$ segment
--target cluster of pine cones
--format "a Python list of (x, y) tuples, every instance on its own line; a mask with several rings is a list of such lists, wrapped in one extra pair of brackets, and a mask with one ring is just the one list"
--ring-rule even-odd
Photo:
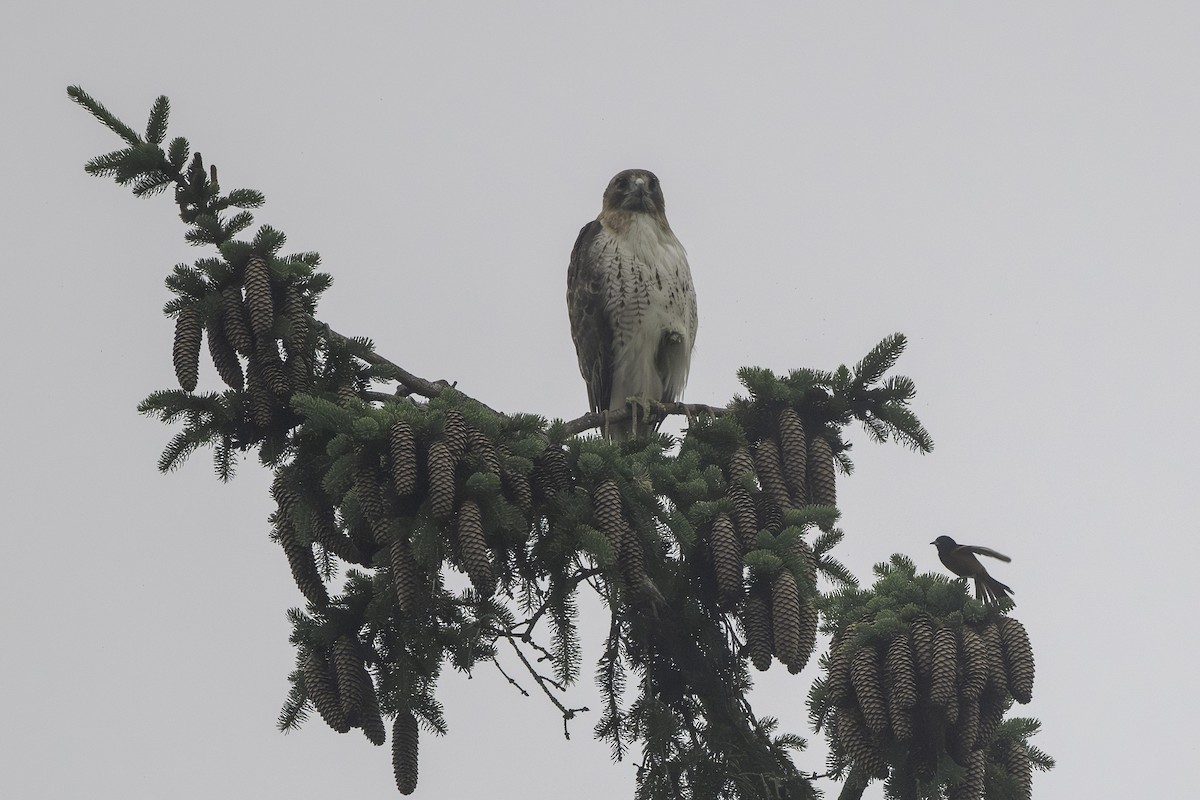
[(267, 261), (262, 256), (253, 256), (246, 263), (242, 283), (230, 282), (203, 301), (184, 305), (177, 313), (172, 356), (176, 376), (183, 390), (194, 391), (197, 385), (202, 340), (207, 337), (209, 353), (221, 379), (231, 388), (248, 393), (250, 417), (258, 427), (267, 428), (293, 391), (302, 391), (311, 383), (312, 367), (305, 359), (310, 328), (309, 310), (299, 284), (293, 281), (272, 281)]
[[(934, 778), (938, 754), (943, 749), (966, 771), (963, 781), (950, 788), (950, 798), (981, 798), (990, 744), (995, 730), (1013, 701), (1030, 702), (1035, 668), (1028, 637), (1021, 623), (1005, 616), (981, 626), (964, 624), (957, 628), (938, 624), (924, 614), (913, 619), (907, 631), (880, 643), (857, 643), (857, 629), (871, 623), (870, 617), (847, 627), (831, 645), (826, 689), (829, 701), (825, 718), (835, 754), (868, 775), (884, 779), (889, 773), (888, 752), (892, 743), (904, 743), (909, 762), (903, 767), (923, 783)], [(1001, 758), (1025, 798), (1029, 796), (1032, 770), (1025, 750), (1015, 743), (1007, 743)]]
[(829, 441), (821, 435), (808, 436), (797, 412), (789, 406), (778, 414), (775, 434), (762, 437), (751, 449), (739, 447), (731, 456), (727, 470), (727, 512), (720, 512), (706, 534), (720, 604), (726, 608), (737, 609), (745, 632), (747, 653), (757, 670), (768, 670), (774, 655), (794, 673), (799, 672), (811, 656), (816, 641), (818, 614), (812, 600), (816, 577), (816, 560), (810, 548), (798, 538), (795, 562), (804, 564), (804, 575), (796, 575), (785, 565), (772, 579), (755, 581), (744, 595), (743, 554), (755, 548), (760, 529), (777, 535), (783, 527), (783, 511), (811, 504), (836, 505), (834, 458)]
[[(372, 679), (364, 664), (357, 641), (348, 636), (341, 636), (326, 650), (310, 649), (303, 661), (303, 679), (306, 692), (322, 719), (337, 732), (344, 733), (354, 728), (361, 728), (371, 743), (381, 746), (387, 737)], [(394, 774), (397, 787), (402, 794), (409, 795), (415, 791), (418, 775), (418, 731), (416, 719), (410, 710), (402, 708), (393, 721), (392, 753)]]

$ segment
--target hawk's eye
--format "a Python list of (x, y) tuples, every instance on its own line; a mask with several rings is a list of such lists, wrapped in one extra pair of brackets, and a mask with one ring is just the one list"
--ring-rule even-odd
[(629, 179), (625, 177), (620, 177), (616, 182), (617, 187), (621, 189), (627, 189), (629, 185)]

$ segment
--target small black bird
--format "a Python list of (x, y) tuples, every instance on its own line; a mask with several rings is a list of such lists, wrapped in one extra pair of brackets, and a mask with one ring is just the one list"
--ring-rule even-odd
[(1006, 562), (1011, 562), (1011, 558), (996, 551), (982, 546), (960, 545), (948, 536), (940, 536), (932, 543), (937, 547), (940, 560), (950, 571), (959, 576), (974, 579), (977, 599), (987, 604), (996, 604), (1003, 598), (1007, 599), (1014, 592), (1011, 588), (991, 577), (981, 562), (976, 558), (975, 554), (985, 555)]

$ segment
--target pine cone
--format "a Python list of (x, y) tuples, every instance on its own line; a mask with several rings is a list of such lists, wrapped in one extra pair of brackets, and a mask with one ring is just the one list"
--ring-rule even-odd
[(1013, 779), (1018, 789), (1018, 799), (1023, 800), (1030, 800), (1032, 785), (1032, 764), (1026, 747), (1023, 743), (1013, 740), (1008, 740), (1004, 745), (1002, 752), (1002, 762), (1005, 769)]
[(793, 664), (789, 664), (789, 672), (798, 673), (808, 661), (815, 648), (819, 617), (818, 611), (807, 596), (802, 595), (799, 608), (799, 621), (798, 660)]
[(992, 737), (1007, 711), (1011, 707), (1012, 697), (1006, 693), (1002, 695), (989, 686), (980, 699), (980, 722), (977, 746), (986, 746), (990, 744)]
[(741, 548), (732, 522), (726, 514), (719, 514), (712, 527), (710, 546), (717, 588), (721, 606), (727, 608), (733, 607), (741, 598), (743, 589)]
[(730, 484), (742, 485), (742, 477), (748, 473), (755, 478), (754, 462), (748, 449), (740, 445), (731, 455), (728, 470), (728, 479)]
[(902, 634), (893, 638), (889, 644), (886, 656), (886, 663), (888, 679), (888, 711), (892, 729), (897, 739), (903, 741), (911, 740), (913, 733), (912, 711), (917, 701), (917, 682), (910, 644), (908, 638)]
[(283, 315), (287, 322), (287, 327), (283, 337), (284, 347), (290, 355), (305, 352), (309, 330), (309, 318), (301, 290), (295, 282), (290, 282), (284, 286), (283, 309)]
[(942, 627), (935, 631), (933, 639), (933, 652), (931, 674), (930, 700), (935, 705), (943, 709), (946, 714), (947, 721), (952, 722), (952, 717), (957, 717), (957, 701), (955, 689), (955, 679), (957, 664), (957, 643), (954, 633), (950, 628)]
[(754, 502), (749, 492), (743, 486), (731, 483), (728, 488), (727, 495), (731, 508), (731, 516), (737, 532), (743, 551), (747, 552), (755, 548), (758, 529), (757, 515)]
[(791, 571), (785, 567), (774, 578), (772, 584), (772, 631), (776, 655), (782, 663), (790, 666), (800, 661), (800, 617), (798, 587)]
[(535, 489), (547, 500), (553, 498), (557, 493), (570, 487), (572, 482), (572, 475), (567, 459), (566, 454), (559, 445), (552, 444), (547, 446), (535, 464), (531, 479)]
[(318, 571), (310, 546), (302, 544), (298, 541), (294, 528), (290, 520), (278, 519), (276, 523), (279, 541), (283, 549), (296, 585), (308, 601), (317, 606), (326, 606), (329, 601), (327, 591)]
[(623, 516), (621, 496), (615, 482), (606, 479), (595, 488), (592, 499), (594, 516), (598, 530), (604, 535), (615, 557), (619, 555), (624, 536), (624, 528), (628, 526)]
[(181, 387), (186, 391), (191, 392), (195, 390), (198, 382), (199, 354), (202, 341), (203, 327), (199, 310), (193, 306), (186, 306), (177, 313), (172, 355), (175, 373)]
[(957, 722), (947, 732), (947, 750), (956, 762), (965, 767), (969, 766), (973, 750), (979, 745), (980, 719), (980, 708), (977, 701), (964, 698), (960, 700)]
[(773, 535), (778, 535), (783, 529), (783, 517), (781, 508), (765, 494), (760, 494), (757, 510), (758, 517), (761, 527)]
[(999, 627), (994, 623), (990, 623), (980, 630), (980, 638), (985, 650), (988, 667), (988, 687), (998, 694), (1006, 696), (1010, 694)]
[(345, 534), (338, 528), (332, 508), (327, 507), (323, 509), (313, 510), (310, 515), (310, 527), (317, 542), (328, 552), (344, 561), (370, 567), (370, 559), (366, 558), (354, 540)]
[(804, 505), (807, 501), (807, 473), (808, 451), (807, 439), (800, 417), (793, 408), (787, 407), (779, 414), (778, 423), (783, 470), (784, 476), (792, 497), (797, 505)]
[(650, 579), (645, 569), (643, 546), (637, 532), (627, 523), (622, 525), (622, 536), (618, 551), (618, 561), (622, 577), (634, 600), (645, 602), (662, 598)]
[(219, 307), (221, 325), (229, 342), (237, 352), (244, 356), (250, 356), (254, 350), (254, 343), (250, 328), (248, 315), (242, 299), (241, 289), (234, 285), (227, 285), (221, 292)]
[(469, 440), (469, 428), (462, 413), (456, 409), (452, 409), (446, 412), (443, 427), (443, 438), (449, 446), (450, 452), (456, 461), (460, 461), (467, 451)]
[(429, 486), (428, 494), (431, 514), (439, 521), (446, 521), (453, 513), (456, 497), (455, 472), (457, 460), (452, 454), (450, 445), (444, 440), (438, 440), (431, 445), (428, 452)]
[(416, 610), (418, 598), (422, 587), (420, 570), (413, 557), (409, 543), (403, 537), (394, 536), (389, 545), (389, 555), (392, 569), (393, 583), (399, 607), (402, 613), (410, 616)]
[(255, 425), (263, 429), (269, 428), (273, 421), (275, 402), (274, 396), (267, 387), (256, 359), (251, 359), (247, 366), (247, 392), (249, 396), (250, 416)]
[(263, 339), (259, 343), (250, 359), (257, 363), (263, 377), (265, 385), (276, 395), (282, 397), (287, 396), (291, 390), (288, 382), (286, 369), (280, 356), (277, 343), (273, 340)]
[(284, 365), (285, 378), (291, 387), (297, 392), (305, 392), (310, 388), (312, 381), (312, 373), (308, 362), (305, 358), (303, 353), (297, 352), (287, 358)]
[(210, 322), (206, 331), (210, 356), (217, 371), (222, 380), (231, 388), (240, 391), (245, 388), (245, 378), (242, 366), (235, 350), (225, 336), (219, 325)]
[(302, 506), (300, 494), (295, 485), (280, 472), (272, 483), (271, 493), (281, 514), (280, 519), (290, 524), (294, 524), (299, 520)]
[(742, 622), (746, 640), (746, 650), (752, 665), (761, 672), (769, 669), (772, 659), (773, 646), (771, 636), (771, 622), (769, 610), (765, 596), (765, 584), (757, 583), (751, 587), (742, 609)]
[(772, 438), (764, 438), (758, 442), (755, 452), (754, 464), (764, 491), (774, 504), (781, 509), (787, 509), (792, 505), (783, 474), (781, 458), (778, 443)]
[(468, 430), (467, 439), (467, 451), (479, 464), (480, 468), (484, 471), (498, 476), (500, 472), (500, 467), (495, 448), (490, 439), (481, 431), (471, 426)]
[(386, 545), (389, 539), (387, 510), (380, 487), (381, 475), (376, 459), (361, 453), (353, 466), (354, 492), (373, 533), (376, 542), (381, 545)]
[(914, 618), (910, 626), (909, 634), (911, 640), (914, 666), (919, 676), (927, 680), (932, 680), (932, 668), (934, 631), (931, 619), (927, 616), (922, 614)]
[(965, 699), (977, 701), (982, 694), (987, 682), (989, 667), (987, 661), (987, 652), (982, 641), (977, 633), (965, 624), (960, 630), (960, 640), (963, 674), (962, 695)]
[(357, 641), (349, 635), (342, 635), (335, 642), (333, 648), (333, 665), (340, 699), (343, 707), (352, 726), (361, 726), (363, 717), (362, 712), (373, 693), (370, 676), (366, 669), (360, 654)]
[(503, 465), (501, 473), (502, 485), (506, 497), (524, 514), (527, 519), (531, 516), (533, 508), (533, 492), (529, 475), (516, 469), (510, 469), (508, 460), (510, 453), (502, 446), (498, 455)]
[(272, 331), (274, 319), (274, 304), (271, 287), (269, 269), (266, 261), (260, 256), (253, 256), (247, 264), (245, 274), (245, 302), (249, 314), (250, 328), (255, 339), (260, 343), (272, 340)]
[(467, 574), (477, 592), (484, 597), (490, 597), (494, 594), (496, 586), (496, 577), (484, 536), (481, 511), (475, 500), (465, 500), (460, 507), (457, 522), (457, 539), (462, 563)]
[(324, 653), (314, 649), (309, 651), (303, 662), (304, 683), (307, 695), (323, 720), (334, 730), (339, 733), (347, 733), (351, 728), (338, 694), (335, 682)]
[(808, 477), (810, 486), (809, 497), (814, 504), (836, 506), (836, 479), (832, 451), (829, 441), (824, 436), (816, 435), (809, 442), (809, 450)]
[(852, 623), (831, 641), (827, 685), (831, 702), (840, 707), (853, 705), (853, 693), (851, 683), (850, 670), (855, 630), (859, 623)]
[(393, 723), (392, 754), (393, 769), (397, 788), (400, 793), (407, 796), (413, 794), (416, 788), (418, 779), (418, 754), (419, 734), (416, 719), (408, 709), (402, 709), (397, 715)]
[(873, 744), (859, 716), (853, 709), (842, 707), (837, 709), (833, 732), (843, 750), (855, 766), (875, 777), (886, 778), (889, 772), (888, 763)]
[(364, 705), (360, 710), (361, 727), (367, 739), (376, 746), (382, 746), (386, 740), (386, 729), (383, 721), (379, 704), (372, 680), (368, 672), (366, 679), (366, 696)]
[(986, 758), (984, 750), (975, 750), (970, 753), (966, 774), (962, 782), (948, 788), (947, 796), (948, 800), (980, 800), (983, 794), (985, 778)]
[(882, 692), (878, 654), (874, 647), (866, 644), (857, 651), (851, 661), (850, 673), (852, 685), (854, 689), (860, 711), (870, 731), (876, 736), (883, 736), (888, 730), (888, 713)]
[(1031, 701), (1035, 670), (1033, 656), (1027, 632), (1018, 620), (1003, 616), (998, 622), (1008, 686), (1012, 695), (1017, 702), (1025, 704)]
[(417, 457), (415, 436), (411, 425), (403, 420), (398, 420), (389, 429), (389, 451), (391, 472), (396, 493), (401, 497), (406, 497), (416, 492), (417, 478)]

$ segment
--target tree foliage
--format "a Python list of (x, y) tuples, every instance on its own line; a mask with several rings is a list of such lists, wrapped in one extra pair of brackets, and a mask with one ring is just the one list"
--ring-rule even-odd
[[(595, 675), (603, 703), (593, 730), (621, 760), (638, 748), (637, 798), (803, 798), (819, 796), (821, 779), (845, 778), (841, 797), (857, 797), (872, 779), (883, 780), (889, 798), (1029, 797), (1031, 769), (1049, 769), (1052, 760), (1028, 743), (1037, 721), (1004, 716), (1012, 702), (1031, 699), (1034, 660), (1023, 627), (1002, 608), (984, 607), (967, 595), (964, 582), (915, 573), (911, 560), (898, 555), (876, 568), (876, 584), (864, 590), (831, 553), (845, 534), (837, 527), (836, 480), (853, 469), (844, 429), (857, 419), (877, 442), (892, 439), (923, 453), (934, 445), (909, 406), (916, 388), (909, 378), (887, 375), (907, 344), (901, 333), (887, 337), (851, 369), (739, 372), (747, 394), (718, 409), (665, 403), (658, 411), (690, 414), (682, 440), (652, 433), (623, 443), (577, 434), (601, 422), (592, 414), (567, 422), (498, 412), (442, 383), (423, 380), (379, 355), (370, 340), (340, 335), (315, 317), (320, 295), (331, 285), (316, 253), (284, 254), (285, 234), (264, 224), (246, 239), (264, 195), (248, 188), (222, 192), (216, 171), (181, 136), (166, 142), (170, 102), (159, 97), (141, 136), (77, 86), (68, 95), (124, 140), (125, 147), (90, 160), (85, 169), (148, 196), (172, 188), (188, 242), (217, 251), (170, 271), (165, 313), (177, 320), (172, 355), (180, 388), (152, 392), (139, 410), (180, 428), (161, 454), (160, 470), (173, 470), (198, 449), (212, 448), (217, 477), (229, 481), (241, 454), (252, 452), (274, 473), (271, 530), (306, 605), (289, 611), (297, 662), (278, 724), (286, 731), (315, 713), (336, 732), (359, 730), (375, 745), (385, 744), (390, 718), (396, 787), (406, 795), (417, 789), (419, 731), (444, 734), (447, 726), (435, 688), (441, 669), (472, 670), (508, 647), (567, 723), (587, 709), (569, 708), (561, 698), (584, 673), (576, 624), (579, 591), (598, 593), (611, 617)], [(833, 638), (809, 697), (813, 727), (830, 737), (828, 774), (801, 773), (792, 757), (806, 742), (750, 708), (751, 668), (801, 671), (816, 651), (819, 630)], [(204, 341), (223, 391), (199, 391)]]

